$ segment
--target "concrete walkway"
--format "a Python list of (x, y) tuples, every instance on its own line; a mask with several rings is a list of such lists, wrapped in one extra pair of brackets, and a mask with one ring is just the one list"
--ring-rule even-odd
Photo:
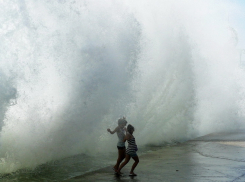
[(202, 137), (174, 146), (168, 147), (152, 152), (150, 152), (139, 157), (140, 162), (135, 171), (138, 176), (134, 177), (129, 177), (128, 174), (132, 165), (133, 160), (129, 162), (122, 171), (125, 175), (120, 177), (113, 175), (112, 166), (105, 168), (80, 176), (74, 178), (66, 181), (79, 182), (94, 182), (125, 181), (150, 182), (148, 181), (157, 182), (164, 181), (169, 182), (245, 182), (245, 131), (239, 131), (237, 132), (212, 134)]

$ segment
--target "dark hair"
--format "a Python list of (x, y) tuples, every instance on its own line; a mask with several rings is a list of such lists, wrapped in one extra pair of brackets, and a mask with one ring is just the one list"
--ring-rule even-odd
[(124, 117), (119, 119), (118, 120), (118, 124), (127, 124), (126, 118)]
[(127, 127), (127, 130), (131, 135), (135, 129), (134, 128), (130, 123)]

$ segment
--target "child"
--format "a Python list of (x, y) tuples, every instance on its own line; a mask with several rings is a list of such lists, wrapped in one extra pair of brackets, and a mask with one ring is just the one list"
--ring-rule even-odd
[(117, 162), (113, 168), (114, 168), (114, 169), (116, 173), (118, 169), (120, 164), (125, 157), (125, 140), (124, 142), (126, 128), (125, 127), (127, 124), (126, 118), (125, 117), (118, 119), (118, 126), (112, 131), (109, 129), (106, 130), (112, 134), (115, 134), (113, 133), (117, 132), (118, 140), (117, 146), (118, 150), (118, 157)]
[(126, 157), (123, 163), (122, 163), (117, 171), (117, 172), (120, 176), (122, 173), (120, 172), (123, 167), (128, 163), (131, 157), (133, 158), (135, 162), (134, 163), (132, 166), (129, 176), (137, 176), (134, 172), (135, 167), (136, 167), (139, 162), (139, 159), (136, 153), (137, 149), (137, 144), (136, 146), (134, 135), (133, 137), (134, 128), (133, 126), (129, 124), (127, 127), (127, 133), (125, 137), (124, 142), (127, 140), (128, 142), (128, 146), (126, 152)]

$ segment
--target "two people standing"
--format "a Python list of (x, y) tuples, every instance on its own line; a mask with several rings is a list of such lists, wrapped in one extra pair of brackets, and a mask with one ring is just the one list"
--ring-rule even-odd
[[(118, 150), (118, 157), (117, 162), (113, 168), (117, 174), (121, 175), (121, 169), (129, 162), (131, 158), (133, 158), (135, 162), (134, 163), (132, 166), (129, 176), (137, 176), (134, 172), (135, 167), (138, 165), (139, 161), (139, 159), (136, 152), (138, 150), (137, 147), (134, 136), (133, 137), (134, 128), (133, 126), (129, 124), (127, 127), (127, 130), (125, 127), (127, 124), (126, 118), (124, 117), (118, 120), (118, 126), (112, 131), (109, 129), (106, 130), (112, 134), (113, 134), (116, 132), (117, 132), (118, 140), (117, 146)], [(128, 142), (128, 146), (126, 150), (125, 144), (126, 140)], [(122, 162), (125, 157), (125, 159), (123, 163), (120, 162)]]

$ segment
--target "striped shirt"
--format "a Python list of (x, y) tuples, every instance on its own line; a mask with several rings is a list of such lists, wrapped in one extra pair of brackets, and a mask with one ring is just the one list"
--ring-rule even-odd
[(134, 137), (132, 138), (126, 141), (128, 141), (128, 146), (126, 150), (127, 155), (128, 154), (133, 153), (135, 153), (137, 149), (136, 141), (135, 143), (135, 138)]

